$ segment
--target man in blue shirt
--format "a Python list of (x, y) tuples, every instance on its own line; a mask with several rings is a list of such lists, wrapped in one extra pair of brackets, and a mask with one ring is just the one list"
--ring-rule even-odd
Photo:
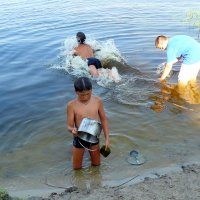
[(155, 43), (156, 48), (167, 51), (167, 62), (166, 62), (164, 71), (162, 75), (158, 80), (163, 81), (169, 74), (172, 68), (173, 64), (174, 64), (179, 61), (182, 61), (182, 63), (178, 78), (179, 83), (186, 84), (190, 81), (196, 81), (196, 78), (200, 69), (200, 44), (195, 40), (191, 37), (184, 35), (178, 35), (171, 38), (169, 38), (163, 35), (161, 35), (156, 38)]

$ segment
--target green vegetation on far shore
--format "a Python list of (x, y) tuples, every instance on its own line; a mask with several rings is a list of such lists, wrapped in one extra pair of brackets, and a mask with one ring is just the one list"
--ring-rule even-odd
[(194, 10), (186, 12), (186, 19), (184, 21), (190, 25), (194, 27), (197, 27), (199, 32), (198, 35), (199, 38), (200, 30), (200, 9), (196, 9), (198, 10)]

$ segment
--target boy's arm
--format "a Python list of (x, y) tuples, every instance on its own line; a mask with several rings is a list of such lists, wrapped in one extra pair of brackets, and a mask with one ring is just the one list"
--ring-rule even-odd
[(78, 55), (75, 49), (74, 48), (71, 52), (72, 55), (74, 56), (78, 56)]
[(67, 106), (67, 127), (70, 132), (75, 136), (77, 135), (77, 128), (75, 126), (75, 116), (73, 107), (73, 103), (71, 102), (69, 102)]
[(93, 49), (93, 53), (97, 53), (95, 52), (102, 50), (100, 49)]
[(106, 145), (106, 149), (110, 146), (109, 131), (107, 118), (105, 113), (103, 103), (101, 99), (99, 97), (99, 113), (100, 121), (101, 121), (104, 134), (106, 142), (105, 147)]

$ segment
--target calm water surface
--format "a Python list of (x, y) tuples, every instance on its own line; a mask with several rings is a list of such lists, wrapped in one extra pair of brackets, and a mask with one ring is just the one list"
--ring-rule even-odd
[[(47, 2), (42, 0), (29, 1), (25, 0), (10, 0), (6, 2), (0, 0), (0, 71), (0, 109), (1, 113), (0, 128), (0, 186), (5, 187), (10, 191), (39, 188), (48, 188), (45, 183), (65, 187), (79, 183), (80, 187), (85, 185), (85, 180), (89, 180), (92, 186), (108, 183), (117, 183), (121, 180), (137, 175), (141, 175), (148, 170), (178, 165), (192, 161), (197, 161), (200, 149), (200, 139), (199, 134), (200, 130), (199, 117), (200, 105), (192, 100), (189, 95), (185, 100), (178, 97), (171, 90), (164, 88), (156, 81), (159, 76), (156, 72), (158, 65), (165, 61), (165, 54), (154, 47), (154, 40), (157, 35), (164, 34), (171, 36), (178, 34), (186, 34), (198, 39), (198, 30), (182, 22), (186, 17), (186, 12), (199, 7), (199, 0), (183, 1), (177, 7), (177, 2), (170, 0), (164, 2), (160, 0), (150, 1), (144, 0), (104, 1), (90, 0), (82, 1), (78, 0), (72, 1), (51, 0)], [(109, 87), (102, 87), (94, 81), (94, 94), (100, 96), (103, 100), (109, 123), (111, 139), (112, 154), (107, 158), (102, 158), (102, 164), (100, 168), (89, 167), (90, 163), (86, 153), (84, 160), (84, 169), (80, 172), (74, 173), (71, 169), (71, 155), (72, 137), (66, 128), (66, 103), (75, 97), (73, 83), (76, 77), (63, 70), (51, 69), (51, 66), (60, 65), (63, 61), (64, 41), (75, 35), (77, 31), (83, 31), (89, 37), (101, 42), (113, 39), (116, 47), (127, 62), (128, 68), (120, 68), (120, 73), (122, 77), (122, 81)], [(147, 161), (144, 165), (138, 166), (131, 165), (126, 161), (128, 153), (133, 149), (137, 149), (145, 155)], [(170, 82), (175, 82), (178, 75), (175, 71)], [(142, 74), (136, 74), (134, 69), (138, 69)], [(102, 145), (104, 141), (102, 136)]]

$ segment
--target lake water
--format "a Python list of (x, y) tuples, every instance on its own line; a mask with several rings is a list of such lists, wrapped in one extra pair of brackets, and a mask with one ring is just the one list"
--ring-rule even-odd
[[(47, 184), (59, 187), (68, 187), (75, 184), (84, 187), (86, 182), (95, 188), (99, 185), (112, 184), (118, 184), (125, 179), (150, 171), (198, 161), (200, 149), (200, 119), (199, 115), (200, 107), (198, 97), (193, 97), (180, 98), (173, 90), (163, 87), (157, 80), (160, 75), (157, 73), (159, 64), (165, 61), (165, 53), (155, 48), (154, 41), (156, 36), (164, 34), (170, 37), (177, 34), (186, 34), (198, 39), (198, 29), (183, 22), (186, 18), (186, 12), (196, 9), (200, 6), (199, 0), (184, 0), (179, 3), (172, 0), (165, 1), (157, 0), (152, 1), (142, 0), (112, 0), (108, 1), (104, 0), (67, 1), (55, 0), (46, 1), (42, 0), (29, 1), (25, 0), (11, 0), (7, 2), (0, 0), (0, 61), (1, 65), (0, 82), (0, 109), (1, 113), (0, 128), (0, 186), (12, 191), (35, 189), (48, 189)], [(93, 80), (93, 94), (102, 97), (109, 124), (112, 153), (106, 158), (102, 158), (102, 165), (96, 168), (90, 167), (90, 163), (87, 153), (84, 158), (84, 170), (75, 173), (71, 168), (71, 158), (72, 136), (67, 130), (66, 123), (66, 103), (76, 97), (72, 86), (75, 78), (84, 74), (78, 73), (67, 65), (69, 58), (67, 54), (74, 43), (74, 37), (77, 31), (83, 31), (90, 43), (102, 47), (103, 57), (116, 55), (115, 63), (121, 77), (120, 82), (100, 82)], [(132, 149), (138, 150), (146, 157), (146, 163), (139, 166), (132, 165), (127, 162), (127, 156)], [(175, 70), (170, 80), (174, 85), (178, 76)], [(101, 144), (105, 143), (102, 136)]]

